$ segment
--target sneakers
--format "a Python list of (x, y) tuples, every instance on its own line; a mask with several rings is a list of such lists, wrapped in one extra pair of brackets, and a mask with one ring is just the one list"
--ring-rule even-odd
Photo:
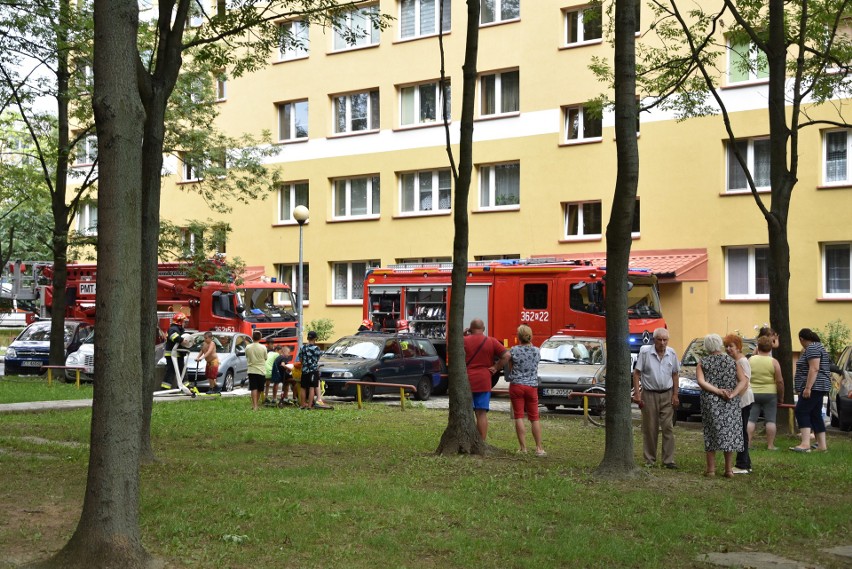
[(737, 475), (738, 474), (751, 474), (752, 470), (750, 469), (746, 469), (736, 468), (736, 467), (732, 469), (733, 474)]
[(677, 470), (678, 468), (676, 464), (674, 463), (665, 463), (664, 466), (666, 469)]

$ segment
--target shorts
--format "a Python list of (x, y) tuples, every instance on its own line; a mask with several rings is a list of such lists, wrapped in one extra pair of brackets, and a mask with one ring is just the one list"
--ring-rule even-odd
[(491, 391), (487, 392), (472, 392), (473, 400), (473, 406), (474, 410), (482, 410), (487, 411), (490, 409), (490, 405)]
[(280, 384), (284, 382), (284, 378), (280, 375), (276, 376), (278, 377), (274, 377), (268, 380), (271, 384), (275, 385), (276, 384)]
[(319, 386), (319, 374), (318, 370), (307, 372), (303, 370), (302, 372), (300, 384), (302, 388), (307, 389), (312, 387), (315, 388)]
[(777, 395), (769, 393), (755, 393), (754, 396), (755, 399), (751, 407), (749, 418), (749, 422), (753, 423), (757, 423), (762, 409), (766, 423), (776, 423), (777, 405)]
[(248, 376), (249, 383), (249, 387), (251, 391), (260, 391), (264, 390), (265, 384), (265, 376), (262, 374), (253, 374), (249, 373)]
[(510, 384), (509, 393), (512, 406), (514, 419), (523, 419), (526, 414), (530, 421), (539, 421), (538, 398), (538, 391), (536, 387), (512, 383)]
[(217, 378), (219, 369), (219, 363), (218, 359), (215, 359), (211, 362), (207, 363), (205, 371), (205, 378), (209, 380), (214, 380)]

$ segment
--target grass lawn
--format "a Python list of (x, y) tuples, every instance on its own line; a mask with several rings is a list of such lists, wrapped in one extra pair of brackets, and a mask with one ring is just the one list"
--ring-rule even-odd
[(0, 376), (0, 404), (39, 401), (49, 401), (79, 399), (93, 399), (93, 387), (91, 383), (82, 382), (79, 390), (74, 383), (63, 383), (64, 375), (64, 370), (54, 370), (53, 379), (49, 387), (46, 376)]
[[(708, 567), (695, 559), (702, 553), (749, 550), (768, 552), (828, 568), (841, 568), (845, 561), (822, 552), (822, 548), (850, 544), (852, 441), (847, 434), (831, 435), (829, 453), (753, 452), (754, 474), (731, 479), (701, 477), (704, 466), (702, 432), (693, 424), (676, 427), (679, 471), (653, 469), (635, 481), (602, 481), (593, 474), (604, 448), (604, 429), (586, 426), (579, 416), (550, 414), (542, 417), (547, 458), (515, 454), (516, 442), (508, 414), (492, 413), (489, 441), (501, 450), (492, 456), (440, 458), (432, 454), (446, 425), (446, 411), (417, 407), (404, 411), (375, 403), (360, 411), (352, 404), (337, 404), (334, 411), (301, 411), (291, 408), (250, 411), (246, 398), (155, 405), (153, 439), (161, 462), (142, 468), (141, 523), (144, 543), (150, 552), (177, 568), (381, 568)], [(90, 409), (0, 416), (0, 568), (45, 556), (63, 545), (76, 526), (85, 487)], [(633, 441), (639, 459), (641, 433), (636, 428)], [(778, 437), (780, 446), (793, 445), (793, 438)]]

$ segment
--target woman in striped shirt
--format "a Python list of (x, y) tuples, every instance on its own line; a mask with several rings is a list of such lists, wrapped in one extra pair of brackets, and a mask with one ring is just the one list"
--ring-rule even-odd
[(828, 353), (820, 342), (819, 336), (810, 329), (804, 328), (799, 333), (799, 340), (804, 349), (796, 365), (794, 383), (798, 398), (795, 410), (796, 418), (799, 423), (802, 443), (789, 449), (798, 452), (811, 452), (808, 443), (812, 429), (816, 437), (818, 451), (826, 451), (826, 429), (822, 415), (823, 397), (827, 396), (830, 386), (830, 361)]

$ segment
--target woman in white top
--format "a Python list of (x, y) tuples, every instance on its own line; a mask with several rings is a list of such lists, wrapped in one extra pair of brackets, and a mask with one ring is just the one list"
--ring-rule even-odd
[(723, 340), (726, 352), (736, 363), (738, 381), (745, 381), (747, 387), (740, 395), (740, 404), (742, 419), (742, 426), (744, 445), (742, 451), (737, 452), (735, 466), (733, 474), (751, 474), (752, 467), (749, 452), (747, 428), (751, 408), (754, 401), (754, 396), (750, 384), (751, 370), (749, 362), (742, 351), (742, 338), (736, 334), (728, 334)]

